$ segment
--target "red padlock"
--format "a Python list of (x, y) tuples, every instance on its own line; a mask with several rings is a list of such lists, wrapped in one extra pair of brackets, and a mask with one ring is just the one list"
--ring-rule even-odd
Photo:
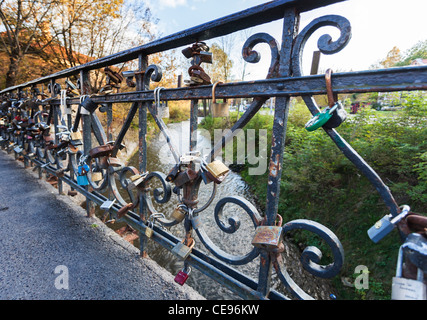
[(191, 273), (191, 269), (189, 266), (186, 273), (185, 269), (187, 268), (182, 269), (184, 270), (179, 271), (179, 273), (175, 276), (174, 281), (182, 286), (186, 282), (188, 278), (190, 273)]

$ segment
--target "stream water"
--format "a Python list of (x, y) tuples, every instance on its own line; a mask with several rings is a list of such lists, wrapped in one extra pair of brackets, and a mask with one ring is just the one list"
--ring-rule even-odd
[[(217, 186), (215, 198), (209, 207), (200, 214), (206, 232), (212, 241), (221, 249), (232, 254), (244, 254), (252, 249), (251, 241), (253, 236), (254, 228), (252, 222), (247, 214), (237, 206), (226, 205), (224, 212), (224, 221), (227, 221), (228, 216), (238, 217), (241, 222), (241, 226), (235, 234), (227, 234), (221, 231), (215, 221), (213, 213), (217, 201), (227, 196), (236, 195), (243, 197), (251, 202), (252, 196), (249, 191), (249, 187), (237, 173), (231, 171), (225, 180)], [(159, 171), (167, 174), (175, 163), (174, 159), (163, 135), (161, 133), (151, 140), (147, 152), (147, 171)], [(236, 299), (237, 296), (200, 272), (193, 268), (189, 278), (186, 283), (209, 299)], [(153, 241), (149, 241), (148, 253), (150, 257), (163, 267), (175, 275), (183, 268), (183, 262), (175, 257), (168, 251)], [(179, 123), (168, 124), (170, 136), (173, 144), (180, 154), (187, 152), (189, 148), (189, 120)], [(207, 184), (201, 183), (198, 196), (200, 208), (210, 198), (213, 188), (213, 183)], [(197, 149), (204, 154), (210, 150), (211, 142), (200, 130), (197, 139)], [(168, 203), (156, 206), (157, 211), (170, 214), (179, 202), (177, 196), (173, 193), (171, 199)], [(253, 262), (245, 266), (235, 267), (240, 271), (252, 277), (257, 279), (257, 263)], [(183, 237), (185, 231), (182, 223), (172, 227), (169, 231), (178, 237)], [(196, 248), (208, 254), (209, 253), (194, 234), (196, 241)], [(130, 161), (129, 165), (139, 168), (137, 154)]]
[[(225, 180), (217, 186), (216, 195), (210, 206), (199, 214), (205, 231), (214, 244), (222, 250), (232, 255), (243, 255), (249, 252), (253, 248), (251, 244), (255, 229), (251, 220), (247, 213), (237, 205), (226, 204), (223, 211), (222, 220), (226, 226), (229, 217), (238, 218), (240, 222), (240, 227), (235, 233), (229, 234), (222, 231), (218, 226), (214, 217), (214, 209), (217, 202), (224, 197), (236, 195), (244, 198), (256, 206), (253, 196), (249, 191), (249, 187), (237, 173), (230, 171)], [(151, 139), (147, 152), (147, 168), (148, 172), (157, 171), (167, 174), (175, 163), (174, 159), (164, 137), (161, 133)], [(208, 299), (216, 300), (227, 299), (231, 300), (240, 299), (238, 296), (215, 281), (193, 268), (191, 273), (186, 283)], [(184, 267), (183, 262), (154, 241), (148, 241), (147, 248), (148, 255), (162, 267), (175, 275)], [(189, 148), (189, 121), (167, 125), (172, 142), (180, 154), (188, 152)], [(317, 291), (320, 285), (311, 275), (305, 276), (299, 264), (295, 248), (285, 242), (287, 261), (291, 265), (290, 276), (303, 276), (303, 282), (313, 288), (310, 292)], [(259, 256), (249, 263), (241, 266), (233, 266), (233, 268), (254, 279), (258, 279), (259, 263)], [(167, 219), (179, 203), (177, 195), (173, 193), (168, 203), (155, 205), (157, 211), (164, 213)], [(199, 208), (205, 204), (211, 196), (213, 183), (205, 185), (202, 181), (198, 194)], [(204, 154), (210, 150), (211, 146), (210, 138), (206, 136), (199, 129), (197, 139), (197, 149)], [(184, 237), (185, 232), (183, 222), (168, 229), (171, 233), (180, 238)], [(273, 273), (272, 286), (275, 290), (287, 294), (283, 286)], [(212, 255), (203, 245), (194, 231), (195, 247), (208, 255)], [(129, 161), (128, 166), (139, 167), (137, 152)], [(323, 288), (319, 291), (328, 294), (329, 288)], [(139, 241), (134, 243), (139, 247)], [(113, 228), (121, 227), (119, 224)], [(263, 215), (259, 208), (258, 212)]]

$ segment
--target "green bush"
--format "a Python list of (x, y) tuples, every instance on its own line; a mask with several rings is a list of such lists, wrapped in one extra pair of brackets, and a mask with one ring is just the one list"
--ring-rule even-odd
[[(341, 274), (334, 282), (340, 291), (341, 298), (350, 299), (390, 299), (391, 280), (395, 271), (397, 252), (400, 245), (400, 238), (395, 231), (376, 245), (367, 237), (367, 230), (378, 220), (389, 212), (376, 190), (348, 159), (341, 152), (325, 132), (321, 129), (311, 132), (305, 130), (304, 125), (311, 116), (304, 104), (296, 104), (290, 111), (286, 135), (286, 143), (283, 164), (282, 179), (280, 185), (279, 212), (283, 217), (284, 222), (300, 218), (311, 219), (323, 224), (332, 230), (343, 244), (346, 254), (346, 262)], [(397, 203), (409, 205), (414, 212), (427, 213), (427, 106), (425, 96), (418, 93), (405, 93), (400, 103), (402, 109), (396, 112), (378, 112), (373, 109), (363, 109), (355, 115), (349, 115), (348, 119), (336, 130), (364, 159), (379, 175), (392, 191)], [(362, 292), (342, 286), (340, 277), (352, 277), (354, 268), (359, 265), (365, 265), (369, 268), (370, 290)], [(261, 176), (250, 176), (247, 164), (240, 173), (250, 186), (261, 207), (265, 207), (268, 172)], [(244, 128), (257, 129), (268, 128), (268, 150), (271, 150), (273, 116), (257, 114)], [(211, 131), (234, 123), (229, 120), (206, 118), (201, 126)], [(316, 243), (312, 235), (302, 234), (292, 239), (297, 243)]]

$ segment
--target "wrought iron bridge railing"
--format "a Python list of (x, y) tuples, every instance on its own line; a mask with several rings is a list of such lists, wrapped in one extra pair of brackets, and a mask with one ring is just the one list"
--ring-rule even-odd
[[(285, 221), (282, 226), (276, 227), (276, 220), (287, 120), (291, 97), (301, 96), (313, 116), (322, 113), (312, 97), (319, 94), (327, 94), (332, 108), (335, 104), (334, 98), (336, 94), (351, 93), (427, 90), (427, 67), (410, 67), (319, 75), (303, 76), (301, 69), (301, 59), (305, 44), (313, 33), (325, 25), (339, 29), (340, 35), (334, 42), (329, 35), (320, 36), (317, 48), (324, 54), (334, 54), (343, 49), (351, 39), (351, 23), (343, 16), (329, 15), (316, 18), (302, 30), (298, 30), (300, 13), (342, 1), (338, 0), (307, 1), (303, 0), (277, 0), (236, 13), (122, 52), (0, 91), (2, 102), (2, 145), (23, 155), (38, 167), (58, 177), (58, 187), (61, 193), (63, 182), (87, 197), (88, 214), (93, 214), (94, 203), (140, 232), (141, 254), (146, 251), (148, 241), (154, 241), (182, 258), (186, 267), (192, 266), (245, 299), (291, 299), (272, 289), (270, 283), (273, 269), (292, 296), (301, 299), (312, 299), (290, 277), (282, 255), (283, 247), (281, 243), (283, 235), (294, 229), (301, 229), (316, 233), (328, 244), (332, 251), (334, 262), (328, 265), (319, 265), (319, 254), (317, 248), (307, 248), (302, 255), (303, 267), (315, 276), (327, 278), (336, 275), (344, 263), (344, 252), (340, 242), (333, 232), (321, 224), (307, 220)], [(173, 144), (167, 128), (160, 115), (159, 104), (152, 101), (191, 100), (190, 135), (197, 130), (197, 100), (212, 98), (213, 86), (200, 64), (212, 59), (203, 41), (275, 20), (283, 20), (283, 33), (281, 43), (266, 33), (257, 33), (248, 38), (242, 49), (243, 60), (257, 64), (260, 55), (253, 49), (259, 44), (268, 45), (271, 51), (271, 61), (266, 79), (248, 82), (225, 83), (217, 85), (214, 92), (218, 98), (253, 98), (252, 103), (232, 128), (213, 148), (211, 153), (202, 157), (197, 152), (194, 138), (189, 143), (189, 151), (181, 155)], [(245, 126), (267, 100), (275, 96), (275, 107), (265, 215), (261, 215), (250, 201), (238, 196), (229, 196), (219, 200), (214, 209), (217, 226), (222, 232), (232, 233), (239, 229), (240, 221), (231, 219), (226, 223), (221, 218), (225, 204), (233, 204), (246, 212), (253, 224), (253, 231), (258, 237), (254, 243), (247, 243), (249, 250), (245, 255), (233, 255), (219, 248), (209, 237), (200, 218), (211, 204), (217, 186), (228, 172), (221, 162), (212, 162), (237, 131)], [(380, 177), (340, 135), (334, 128), (344, 119), (337, 110), (337, 124), (321, 122), (317, 116), (310, 125), (320, 126), (342, 152), (376, 188), (393, 217), (398, 216), (402, 210)], [(175, 88), (149, 89), (150, 83), (161, 81), (162, 71), (157, 65), (148, 65), (149, 55), (183, 46), (191, 46), (182, 52), (191, 60), (190, 73), (192, 77), (188, 86)], [(147, 172), (147, 115), (149, 111), (167, 141), (176, 163), (169, 172)], [(139, 116), (139, 168), (125, 166), (116, 158), (124, 138), (137, 111)], [(124, 75), (135, 91), (115, 93), (111, 90), (92, 95), (90, 91), (90, 71), (105, 68), (111, 89)], [(112, 105), (131, 102), (131, 108), (117, 137), (111, 142)], [(247, 264), (259, 258), (258, 279), (253, 279), (232, 267)], [(108, 67), (138, 58), (139, 70), (119, 74)], [(211, 182), (213, 193), (205, 205), (198, 204), (199, 184)], [(158, 212), (155, 206), (167, 203), (173, 197), (177, 197), (181, 205), (172, 212)], [(165, 228), (181, 223), (186, 232), (184, 240), (177, 238)], [(204, 253), (196, 247), (191, 250), (194, 232), (210, 255)], [(73, 76), (79, 78), (77, 86), (67, 80), (67, 89), (62, 91), (58, 82)], [(105, 131), (97, 115), (98, 107), (107, 114), (107, 127)], [(50, 96), (42, 95), (40, 85), (48, 87)], [(161, 184), (160, 188), (149, 188), (155, 181)], [(102, 194), (106, 189), (113, 195), (109, 198)], [(123, 197), (119, 188), (128, 192), (128, 197)], [(54, 135), (49, 130), (54, 123)], [(74, 115), (71, 111), (73, 107), (78, 109)], [(26, 111), (29, 118), (23, 119)]]

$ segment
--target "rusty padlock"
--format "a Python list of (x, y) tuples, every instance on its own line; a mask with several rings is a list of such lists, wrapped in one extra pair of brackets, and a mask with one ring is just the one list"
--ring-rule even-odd
[(198, 177), (198, 173), (192, 169), (190, 168), (188, 168), (188, 169), (184, 171), (179, 173), (176, 177), (174, 181), (174, 182), (177, 187), (181, 187), (182, 186), (186, 183), (197, 178)]
[(274, 226), (265, 226), (261, 225), (256, 228), (254, 237), (252, 241), (252, 245), (259, 248), (270, 250), (279, 249), (281, 244), (281, 241), (283, 237), (282, 228), (282, 217), (278, 214), (279, 222)]
[(190, 77), (193, 77), (201, 79), (203, 82), (203, 84), (209, 84), (211, 83), (211, 79), (209, 75), (207, 74), (206, 73), (202, 67), (195, 65), (196, 66), (191, 66), (188, 70)]
[(127, 212), (133, 208), (133, 203), (129, 203), (127, 204), (118, 210), (117, 215), (117, 216), (119, 219), (123, 217)]
[(166, 181), (170, 182), (175, 180), (175, 179), (180, 171), (180, 165), (178, 164), (171, 169), (166, 178)]

